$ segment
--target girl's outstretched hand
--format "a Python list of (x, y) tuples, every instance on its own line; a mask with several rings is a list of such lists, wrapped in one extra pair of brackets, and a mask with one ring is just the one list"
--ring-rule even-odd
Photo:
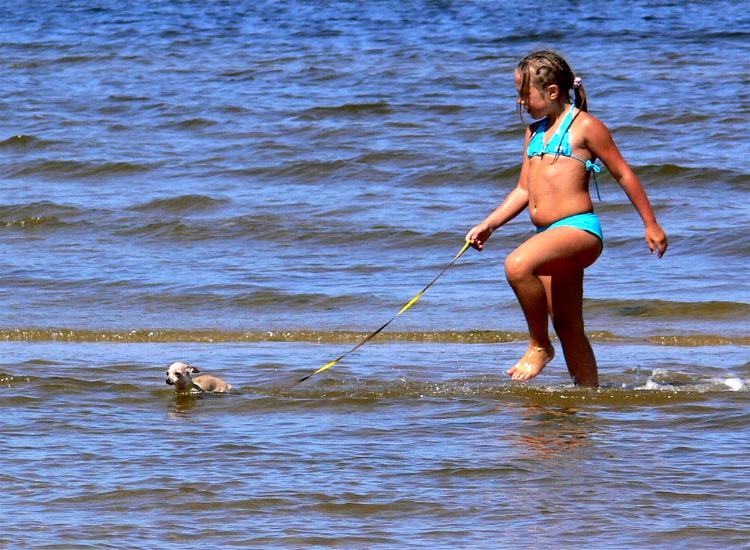
[(668, 245), (667, 237), (664, 231), (658, 223), (646, 227), (645, 239), (650, 250), (660, 258), (663, 256), (667, 249)]
[(484, 244), (489, 238), (493, 230), (486, 222), (482, 222), (470, 230), (464, 239), (469, 242), (472, 247), (479, 251), (483, 249)]

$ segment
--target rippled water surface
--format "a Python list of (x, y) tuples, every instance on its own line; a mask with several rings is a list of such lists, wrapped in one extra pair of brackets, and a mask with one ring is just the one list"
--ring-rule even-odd
[[(633, 2), (628, 10), (609, 2), (564, 2), (557, 11), (470, 2), (104, 2), (50, 2), (0, 6), (0, 59), (4, 68), (0, 97), (0, 350), (0, 484), (0, 545), (8, 547), (591, 547), (743, 547), (750, 537), (747, 475), (750, 319), (748, 157), (750, 23), (748, 2)], [(292, 383), (343, 353), (388, 319), (452, 259), (467, 229), (484, 217), (515, 184), (522, 151), (523, 124), (517, 119), (512, 73), (519, 58), (540, 46), (562, 51), (585, 82), (592, 112), (604, 121), (644, 183), (671, 243), (662, 261), (648, 255), (639, 218), (612, 177), (602, 174), (599, 212), (607, 238), (604, 255), (587, 271), (585, 311), (604, 386), (596, 391), (572, 388), (562, 358), (528, 385), (513, 385), (503, 373), (525, 349), (524, 319), (502, 273), (503, 256), (532, 232), (525, 213), (495, 234), (482, 255), (470, 250), (412, 307), (369, 344), (303, 385)], [(229, 380), (238, 389), (230, 395), (178, 396), (164, 382), (164, 370), (179, 359)]]

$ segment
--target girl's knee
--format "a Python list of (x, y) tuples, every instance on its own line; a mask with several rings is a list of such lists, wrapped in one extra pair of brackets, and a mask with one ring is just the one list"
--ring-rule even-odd
[(520, 281), (534, 274), (532, 270), (523, 259), (520, 254), (512, 253), (505, 259), (505, 272), (507, 280), (512, 284), (515, 282)]

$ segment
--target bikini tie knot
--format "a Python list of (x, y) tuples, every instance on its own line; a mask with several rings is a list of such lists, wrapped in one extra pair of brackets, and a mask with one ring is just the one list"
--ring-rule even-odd
[(601, 167), (595, 163), (589, 160), (585, 160), (585, 167), (587, 171), (592, 171), (596, 173), (601, 173)]
[(592, 172), (593, 177), (596, 191), (598, 200), (601, 201), (601, 199), (598, 182), (596, 175), (597, 173), (601, 173), (601, 167), (590, 160), (585, 160), (585, 167), (587, 171)]

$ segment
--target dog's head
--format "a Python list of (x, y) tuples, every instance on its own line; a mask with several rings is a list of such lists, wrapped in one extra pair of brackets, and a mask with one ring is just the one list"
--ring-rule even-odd
[(179, 361), (171, 364), (166, 372), (167, 376), (166, 380), (166, 384), (170, 385), (174, 385), (176, 390), (183, 391), (191, 388), (193, 383), (190, 375), (201, 372), (197, 368)]

